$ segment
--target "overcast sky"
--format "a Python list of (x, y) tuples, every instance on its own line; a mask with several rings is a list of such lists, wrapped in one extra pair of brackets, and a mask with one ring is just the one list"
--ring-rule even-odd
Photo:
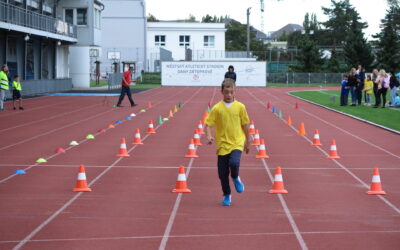
[[(242, 23), (246, 23), (246, 9), (251, 6), (250, 24), (261, 30), (261, 23), (260, 0), (146, 0), (147, 13), (150, 13), (160, 20), (174, 20), (188, 18), (190, 13), (195, 16), (197, 20), (201, 20), (201, 18), (207, 14), (212, 15), (223, 16), (228, 15)], [(289, 23), (299, 24), (302, 25), (305, 13), (316, 13), (318, 22), (327, 20), (327, 16), (323, 15), (321, 7), (331, 7), (331, 0), (264, 0), (264, 31), (274, 31), (279, 29)], [(357, 9), (363, 21), (368, 23), (369, 27), (364, 31), (368, 37), (380, 31), (379, 27), (380, 21), (385, 15), (387, 7), (387, 0), (350, 0), (350, 3)]]

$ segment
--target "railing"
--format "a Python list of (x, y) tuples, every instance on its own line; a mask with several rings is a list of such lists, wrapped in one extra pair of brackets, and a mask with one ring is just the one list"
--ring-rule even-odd
[(77, 38), (76, 26), (67, 23), (59, 19), (52, 17), (44, 15), (12, 5), (6, 3), (0, 2), (0, 21), (26, 27), (44, 31), (68, 36), (70, 37)]
[(289, 86), (292, 84), (318, 84), (322, 85), (329, 84), (336, 84), (340, 85), (340, 84), (343, 79), (344, 74), (340, 73), (267, 73), (267, 84), (280, 83), (286, 84)]
[[(30, 80), (22, 81), (21, 83), (22, 89), (21, 93), (23, 96), (36, 95), (44, 94), (49, 93), (64, 92), (72, 89), (72, 79), (70, 78), (66, 78), (62, 79), (58, 79), (38, 80)], [(10, 87), (10, 91), (6, 91), (6, 95), (7, 99), (11, 99), (12, 95), (11, 96), (12, 91)]]
[[(234, 58), (247, 58), (247, 52), (245, 51), (235, 51), (215, 50), (192, 50), (192, 59), (193, 61), (204, 60), (212, 59), (213, 60), (217, 59)], [(253, 58), (252, 53), (251, 53), (249, 58)]]

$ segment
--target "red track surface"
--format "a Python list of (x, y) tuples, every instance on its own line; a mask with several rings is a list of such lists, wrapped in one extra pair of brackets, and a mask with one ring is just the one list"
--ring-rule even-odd
[[(381, 129), (298, 100), (285, 94), (291, 88), (239, 88), (237, 99), (246, 104), (249, 114), (265, 143), (270, 160), (255, 160), (256, 148), (242, 158), (240, 175), (246, 186), (245, 192), (239, 195), (234, 193), (231, 208), (218, 205), (222, 197), (216, 167), (215, 146), (200, 146), (197, 152), (200, 157), (194, 160), (184, 158), (188, 144), (208, 102), (216, 103), (221, 97), (218, 88), (163, 87), (135, 95), (139, 107), (115, 109), (103, 104), (104, 97), (44, 97), (25, 101), (26, 110), (0, 113), (0, 139), (0, 249), (244, 249), (400, 249), (400, 191), (398, 181), (400, 176), (399, 136)], [(156, 127), (157, 134), (149, 136), (145, 133), (149, 119), (156, 122), (159, 115), (165, 116), (181, 100), (185, 106), (169, 121)], [(79, 164), (85, 164), (89, 184), (94, 191), (90, 193), (72, 193)], [(284, 195), (268, 195), (275, 166), (281, 166), (286, 189), (290, 192)], [(375, 166), (379, 168), (384, 190), (389, 194), (381, 197), (366, 195)], [(185, 166), (191, 194), (172, 194), (180, 163)], [(121, 159), (116, 157), (121, 137), (126, 137), (130, 157)], [(336, 140), (340, 159), (336, 161), (326, 158), (332, 138)], [(136, 146), (131, 145), (136, 127), (140, 129), (144, 145)], [(318, 129), (323, 147), (310, 146), (314, 129)], [(284, 114), (282, 120), (265, 108), (267, 100)], [(96, 131), (118, 120), (124, 122), (102, 134)], [(308, 135), (299, 137), (296, 129), (303, 121)], [(144, 113), (138, 113), (149, 100), (154, 105)], [(16, 168), (26, 169), (27, 175), (12, 175)], [(289, 114), (293, 119), (293, 127), (283, 123)], [(57, 147), (67, 148), (66, 154), (54, 154)], [(35, 164), (38, 157), (49, 159), (47, 163)], [(133, 112), (138, 115), (130, 121), (123, 120)], [(71, 140), (79, 140), (80, 146), (68, 146)], [(85, 140), (88, 133), (96, 135), (94, 140)], [(299, 110), (294, 109), (296, 100), (300, 106)]]

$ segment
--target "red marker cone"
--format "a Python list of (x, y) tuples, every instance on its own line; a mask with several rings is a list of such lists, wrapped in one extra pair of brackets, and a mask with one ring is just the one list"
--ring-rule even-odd
[(264, 143), (264, 139), (260, 139), (260, 144), (258, 152), (256, 156), (257, 159), (265, 158), (269, 158), (269, 157), (266, 153), (265, 145)]
[(92, 190), (88, 187), (86, 177), (84, 165), (80, 165), (78, 174), (77, 178), (76, 187), (71, 191), (76, 192), (91, 192)]
[(195, 146), (200, 146), (202, 145), (200, 140), (200, 136), (198, 132), (198, 129), (196, 129), (194, 133), (193, 141)]
[(370, 186), (370, 190), (367, 193), (367, 194), (372, 195), (382, 195), (386, 194), (386, 192), (382, 190), (381, 182), (380, 179), (379, 170), (378, 168), (374, 168), (373, 173), (372, 181)]
[(315, 131), (312, 144), (310, 145), (317, 146), (321, 146), (322, 144), (320, 143), (320, 139), (319, 135), (318, 130), (315, 130)]
[(152, 104), (149, 100), (147, 107), (148, 108), (152, 108)]
[(333, 159), (338, 159), (340, 158), (337, 153), (337, 149), (335, 140), (333, 138), (330, 150), (330, 154), (329, 154), (328, 158)]
[(154, 129), (153, 122), (154, 121), (150, 120), (148, 126), (147, 133), (150, 134), (155, 134), (156, 133)]
[(65, 150), (62, 148), (60, 147), (56, 149), (55, 152), (56, 153), (65, 153)]
[(254, 121), (251, 121), (249, 127), (249, 134), (255, 134), (255, 132)]
[(274, 182), (271, 190), (269, 190), (269, 193), (274, 194), (281, 194), (288, 193), (288, 191), (284, 189), (283, 177), (282, 176), (281, 169), (280, 167), (276, 167), (275, 175), (274, 180)]
[(191, 193), (191, 191), (189, 188), (188, 190), (186, 178), (184, 167), (184, 166), (181, 165), (179, 168), (178, 177), (176, 182), (176, 186), (175, 189), (172, 190), (173, 193)]
[(299, 109), (299, 106), (297, 102), (295, 104), (295, 108), (296, 110)]
[(135, 137), (134, 140), (132, 144), (137, 145), (143, 145), (142, 140), (141, 142), (141, 137), (139, 128), (137, 128), (135, 133)]
[(253, 141), (251, 145), (258, 146), (260, 145), (260, 143), (259, 130), (256, 130)]
[(127, 157), (131, 156), (127, 153), (126, 141), (125, 143), (125, 138), (122, 138), (121, 141), (119, 152), (116, 156), (119, 157)]
[(205, 134), (202, 121), (199, 121), (198, 128), (198, 132), (201, 136), (201, 134)]
[(104, 129), (99, 129), (98, 132), (103, 133), (107, 131)]
[(190, 139), (190, 142), (188, 147), (187, 154), (186, 153), (185, 158), (197, 158), (200, 156), (196, 155), (196, 150), (193, 139)]
[(267, 102), (267, 106), (266, 107), (268, 111), (270, 108), (270, 104), (271, 103)]

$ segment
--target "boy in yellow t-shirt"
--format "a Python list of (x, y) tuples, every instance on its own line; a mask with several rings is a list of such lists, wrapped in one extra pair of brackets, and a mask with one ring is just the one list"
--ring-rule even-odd
[(249, 118), (245, 106), (241, 103), (235, 100), (235, 81), (231, 79), (225, 78), (221, 87), (221, 92), (223, 96), (223, 100), (217, 103), (212, 109), (206, 121), (206, 131), (208, 144), (212, 144), (214, 142), (214, 138), (212, 134), (211, 127), (215, 127), (215, 139), (218, 158), (218, 173), (222, 188), (223, 194), (223, 200), (221, 204), (224, 206), (231, 206), (231, 193), (229, 181), (229, 174), (233, 179), (237, 193), (242, 193), (244, 190), (244, 186), (239, 176), (239, 171), (241, 154), (243, 150), (247, 153), (249, 152), (250, 138), (248, 131)]
[(20, 101), (19, 102), (19, 108), (20, 110), (24, 110), (23, 106), (22, 105), (22, 100), (21, 93), (22, 89), (21, 84), (19, 81), (19, 77), (20, 76), (16, 75), (14, 76), (14, 80), (12, 84), (13, 94), (13, 109), (16, 110), (15, 103), (16, 100)]
[(373, 85), (374, 85), (371, 79), (371, 77), (372, 76), (368, 75), (366, 80), (364, 84), (364, 88), (363, 90), (365, 93), (365, 105), (371, 106), (371, 95), (373, 92)]

